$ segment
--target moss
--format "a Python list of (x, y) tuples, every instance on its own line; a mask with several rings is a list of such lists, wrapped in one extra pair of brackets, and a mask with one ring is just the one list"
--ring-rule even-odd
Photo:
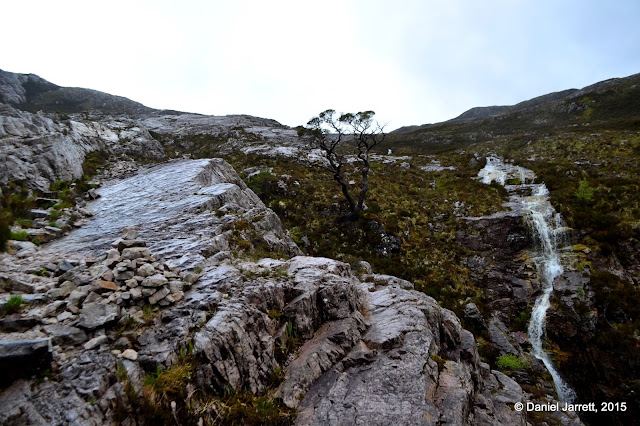
[(431, 359), (437, 363), (438, 367), (438, 371), (442, 371), (444, 368), (446, 361), (445, 359), (436, 354), (432, 354), (434, 355), (431, 355)]
[(278, 320), (283, 314), (283, 313), (277, 310), (276, 310), (273, 309), (268, 311), (268, 316), (269, 318)]
[(16, 232), (12, 231), (10, 233), (10, 238), (11, 240), (24, 241), (29, 241), (30, 239), (29, 234), (25, 231), (20, 231)]
[(528, 361), (515, 355), (508, 354), (497, 357), (496, 362), (497, 367), (502, 371), (508, 373), (530, 367)]

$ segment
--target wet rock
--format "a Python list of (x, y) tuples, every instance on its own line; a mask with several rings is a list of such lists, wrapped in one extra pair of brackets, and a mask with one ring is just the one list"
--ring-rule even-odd
[(157, 303), (166, 297), (171, 292), (166, 288), (160, 288), (162, 289), (158, 290), (150, 296), (149, 297), (149, 303), (153, 305)]
[(60, 325), (49, 325), (44, 327), (44, 332), (51, 336), (53, 345), (76, 345), (84, 343), (87, 339), (86, 333), (80, 329), (75, 327)]
[(150, 251), (145, 247), (129, 247), (131, 248), (126, 248), (122, 250), (122, 254), (121, 255), (122, 259), (140, 259), (138, 258), (152, 259)]
[(486, 330), (487, 326), (483, 316), (477, 306), (473, 303), (470, 303), (464, 306), (464, 319), (467, 324), (474, 329), (479, 331)]
[[(515, 385), (519, 392), (513, 395), (513, 401), (523, 402), (523, 393), (514, 381), (503, 386), (491, 373), (483, 380), (473, 336), (462, 329), (456, 317), (449, 311), (439, 308), (434, 300), (424, 294), (394, 286), (383, 286), (367, 291), (368, 303), (367, 318), (370, 326), (359, 344), (355, 345), (349, 354), (322, 375), (306, 391), (302, 401), (296, 402), (286, 394), (282, 395), (285, 402), (298, 407), (297, 423), (305, 425), (318, 424), (474, 424), (474, 418), (487, 411), (494, 424), (525, 424), (524, 414), (513, 411), (508, 404), (515, 402), (502, 400), (495, 396), (502, 391), (513, 394), (507, 386)], [(297, 389), (290, 381), (298, 373), (290, 372), (280, 389)], [(488, 403), (474, 402), (474, 396), (482, 393)], [(488, 391), (484, 385), (492, 379), (496, 387)], [(515, 413), (496, 420), (498, 412)], [(292, 362), (289, 369), (301, 368)], [(309, 342), (299, 351), (304, 354)], [(306, 388), (300, 384), (297, 392)]]
[(21, 378), (28, 377), (50, 367), (52, 356), (50, 339), (46, 338), (45, 339), (23, 340), (0, 340), (0, 371), (4, 372), (0, 376), (0, 385), (6, 385), (12, 381)]
[(92, 303), (84, 303), (80, 312), (78, 326), (87, 330), (91, 330), (109, 325), (117, 321), (119, 314), (119, 308), (114, 305), (94, 302)]
[(150, 264), (144, 264), (138, 268), (136, 272), (139, 276), (145, 277), (149, 277), (155, 274), (156, 273), (156, 269)]
[(133, 361), (137, 360), (138, 356), (138, 354), (135, 350), (131, 349), (127, 349), (122, 352), (122, 357), (129, 360)]
[(102, 344), (107, 342), (109, 338), (105, 335), (101, 335), (93, 338), (85, 343), (83, 347), (87, 350), (90, 350), (101, 345)]
[(510, 338), (510, 333), (506, 326), (496, 317), (492, 317), (489, 323), (488, 330), (488, 335), (492, 344), (502, 355), (506, 354), (519, 355), (520, 352), (514, 347)]
[(157, 273), (153, 275), (148, 277), (147, 277), (142, 281), (141, 285), (144, 287), (160, 287), (165, 285), (168, 284), (168, 279), (162, 274)]

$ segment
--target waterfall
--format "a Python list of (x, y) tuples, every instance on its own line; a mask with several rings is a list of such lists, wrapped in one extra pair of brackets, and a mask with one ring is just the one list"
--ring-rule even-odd
[(565, 227), (559, 214), (555, 212), (548, 198), (548, 191), (544, 183), (533, 187), (532, 196), (523, 199), (523, 213), (538, 245), (538, 250), (534, 258), (543, 289), (543, 293), (535, 302), (528, 329), (528, 337), (531, 343), (533, 355), (543, 362), (553, 379), (559, 400), (563, 402), (571, 402), (576, 396), (574, 392), (562, 379), (552, 363), (548, 355), (543, 349), (543, 342), (545, 327), (546, 312), (550, 305), (550, 298), (553, 291), (553, 280), (564, 272), (557, 249), (562, 239)]
[[(547, 187), (543, 184), (534, 184), (535, 175), (532, 171), (522, 167), (505, 164), (497, 157), (488, 157), (486, 166), (477, 175), (483, 182), (488, 184), (495, 180), (504, 186), (506, 180), (516, 178), (520, 180), (520, 185), (506, 186), (511, 194), (511, 200), (519, 206), (537, 244), (537, 249), (534, 255), (534, 260), (542, 285), (543, 293), (535, 302), (528, 329), (528, 337), (532, 347), (532, 355), (541, 360), (551, 375), (558, 395), (558, 399), (562, 402), (572, 402), (577, 395), (563, 380), (543, 347), (546, 313), (550, 305), (550, 298), (553, 291), (553, 280), (564, 272), (558, 249), (564, 238), (566, 229), (561, 217), (555, 210), (549, 200)], [(531, 194), (528, 196), (518, 195), (524, 193)]]

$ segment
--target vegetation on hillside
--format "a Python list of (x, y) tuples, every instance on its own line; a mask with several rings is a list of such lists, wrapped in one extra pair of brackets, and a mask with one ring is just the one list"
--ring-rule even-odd
[[(28, 241), (30, 237), (26, 231), (12, 232), (10, 227), (16, 224), (23, 228), (32, 228), (32, 220), (30, 212), (33, 209), (54, 207), (51, 216), (51, 224), (55, 224), (55, 220), (59, 215), (61, 209), (73, 207), (76, 203), (76, 198), (81, 196), (96, 185), (89, 183), (91, 179), (106, 162), (108, 157), (108, 153), (101, 151), (94, 151), (87, 155), (82, 165), (83, 176), (74, 182), (63, 181), (59, 180), (52, 183), (49, 189), (50, 194), (46, 194), (28, 187), (27, 182), (21, 181), (13, 181), (0, 188), (0, 251), (6, 250), (6, 244), (9, 239)], [(38, 204), (37, 198), (46, 198), (45, 195), (57, 197), (58, 203)]]
[[(246, 179), (247, 183), (280, 218), (298, 245), (306, 254), (335, 258), (355, 265), (360, 259), (369, 262), (377, 273), (394, 275), (413, 282), (417, 288), (434, 297), (446, 306), (457, 311), (470, 300), (479, 302), (484, 296), (473, 288), (468, 269), (459, 264), (467, 249), (456, 243), (456, 232), (466, 226), (463, 217), (488, 215), (506, 209), (501, 205), (506, 199), (506, 192), (500, 185), (485, 185), (473, 179), (482, 165), (477, 163), (471, 154), (454, 154), (442, 158), (442, 165), (453, 166), (455, 170), (423, 171), (418, 166), (432, 163), (429, 157), (417, 157), (411, 161), (411, 167), (403, 166), (401, 162), (386, 164), (376, 161), (372, 163), (370, 195), (366, 203), (367, 208), (358, 221), (346, 222), (340, 218), (350, 210), (343, 198), (336, 193), (335, 183), (331, 177), (295, 160), (234, 153), (225, 158), (239, 171), (249, 168), (260, 170)], [(347, 176), (358, 173), (354, 166), (348, 166)]]

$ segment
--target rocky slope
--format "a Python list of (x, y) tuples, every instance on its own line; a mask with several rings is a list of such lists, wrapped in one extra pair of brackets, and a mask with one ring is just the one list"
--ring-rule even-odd
[[(187, 346), (196, 369), (183, 386), (216, 395), (227, 387), (263, 391), (273, 370), (284, 368), (285, 374), (277, 392), (287, 406), (299, 408), (298, 424), (380, 424), (390, 422), (408, 424), (525, 424), (525, 414), (513, 410), (513, 404), (525, 400), (520, 386), (510, 378), (480, 362), (473, 335), (462, 328), (455, 314), (439, 307), (432, 298), (413, 290), (410, 282), (369, 273), (357, 278), (346, 264), (323, 258), (295, 257), (287, 261), (265, 258), (255, 262), (235, 255), (233, 239), (254, 231), (271, 249), (296, 254), (297, 248), (282, 230), (278, 218), (249, 191), (225, 162), (213, 160), (181, 161), (156, 166), (140, 174), (99, 190), (102, 197), (88, 206), (96, 211), (93, 221), (77, 231), (49, 246), (18, 245), (16, 255), (2, 255), (2, 290), (26, 292), (27, 308), (2, 319), (2, 365), (16, 380), (0, 394), (0, 418), (3, 424), (104, 424), (115, 420), (131, 424), (138, 415), (131, 407), (135, 395), (143, 396), (144, 377), (179, 364)], [(216, 411), (194, 396), (192, 403), (200, 407), (198, 417), (214, 422)], [(172, 407), (177, 418), (191, 419), (185, 400)], [(299, 347), (291, 352), (282, 352), (294, 335)], [(145, 318), (148, 306), (157, 308), (153, 319)], [(45, 379), (29, 379), (34, 372)], [(198, 273), (189, 272), (196, 264)]]
[[(466, 331), (454, 314), (413, 289), (412, 283), (371, 272), (365, 268), (353, 273), (348, 265), (334, 260), (297, 256), (302, 254), (278, 218), (244, 183), (225, 161), (201, 158), (236, 152), (300, 157), (300, 147), (295, 130), (266, 119), (247, 116), (212, 117), (171, 111), (156, 111), (122, 98), (83, 89), (61, 88), (35, 76), (0, 72), (0, 183), (22, 181), (25, 186), (47, 192), (52, 181), (80, 179), (88, 153), (101, 151), (111, 158), (99, 180), (104, 184), (86, 207), (80, 202), (64, 220), (80, 227), (58, 241), (39, 247), (27, 242), (10, 242), (11, 255), (2, 255), (0, 262), (0, 306), (7, 306), (10, 293), (22, 293), (24, 303), (21, 311), (1, 318), (1, 368), (12, 373), (3, 382), (2, 423), (140, 422), (145, 405), (151, 400), (169, 418), (185, 425), (202, 420), (215, 423), (226, 407), (213, 397), (223, 395), (227, 387), (276, 395), (288, 407), (297, 409), (299, 424), (523, 424), (557, 422), (570, 425), (579, 421), (573, 414), (553, 413), (545, 417), (514, 412), (513, 403), (531, 400), (553, 402), (554, 387), (543, 365), (528, 355), (531, 349), (526, 334), (527, 314), (541, 292), (541, 284), (529, 251), (534, 245), (518, 211), (466, 218), (455, 201), (456, 233), (436, 235), (435, 231), (446, 229), (437, 219), (428, 224), (437, 238), (449, 239), (466, 249), (459, 266), (468, 271), (477, 296), (473, 304), (463, 297), (448, 306), (460, 314)], [(624, 241), (629, 257), (624, 263), (580, 245), (572, 248), (582, 266), (575, 265), (553, 283), (557, 294), (550, 309), (547, 330), (554, 353), (569, 381), (599, 396), (599, 384), (589, 384), (590, 370), (614, 384), (622, 381), (612, 367), (619, 361), (593, 342), (602, 338), (603, 323), (615, 331), (635, 310), (602, 296), (635, 280), (637, 239)], [(395, 136), (398, 148), (407, 141), (419, 153), (426, 142), (443, 142), (449, 148), (508, 133), (530, 136), (555, 126), (597, 127), (613, 117), (632, 128), (637, 111), (637, 76), (604, 82), (581, 90), (545, 96), (510, 107), (478, 109), (462, 115), (459, 120), (432, 127), (406, 129)], [(189, 368), (180, 388), (185, 391), (151, 398), (146, 384), (163, 372)], [(509, 372), (512, 379), (479, 360), (495, 365), (498, 356), (513, 356), (531, 360), (527, 368)], [(430, 157), (422, 172), (458, 174), (455, 167)], [(270, 176), (278, 186), (296, 192), (301, 185), (291, 175)], [(413, 170), (416, 158), (376, 156), (375, 161), (385, 164), (401, 160), (403, 170)], [(613, 274), (590, 281), (587, 258)], [(266, 171), (245, 165), (239, 168), (248, 179)], [(436, 175), (414, 176), (435, 191)], [(395, 253), (404, 250), (401, 239), (390, 232)], [(477, 153), (469, 161), (475, 164), (483, 157)], [(626, 372), (635, 368), (631, 361), (623, 366)]]
[(272, 120), (242, 115), (219, 117), (150, 109), (127, 99), (91, 90), (60, 87), (34, 75), (15, 74), (0, 70), (0, 138), (3, 142), (0, 148), (0, 184), (6, 185), (9, 181), (23, 181), (33, 189), (47, 190), (50, 182), (58, 180), (73, 181), (84, 175), (81, 165), (89, 152), (100, 151), (146, 161), (156, 161), (192, 153), (214, 143), (215, 149), (211, 154), (249, 148), (259, 151), (270, 151), (274, 145), (297, 144), (297, 136), (295, 131)]

